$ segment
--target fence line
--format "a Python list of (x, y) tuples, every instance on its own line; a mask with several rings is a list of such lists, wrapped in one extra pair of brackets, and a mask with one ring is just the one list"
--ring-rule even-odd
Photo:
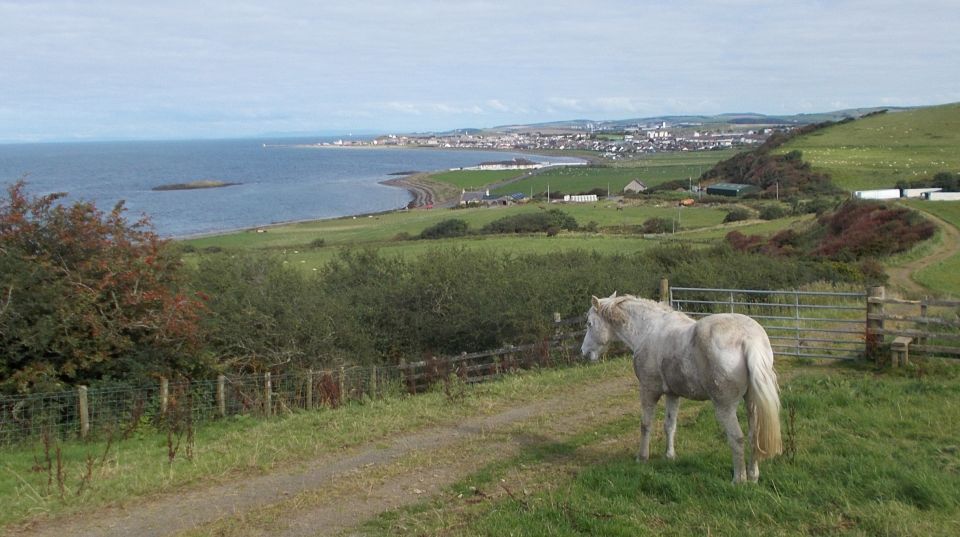
[[(173, 415), (183, 416), (184, 406), (191, 424), (234, 415), (268, 415), (323, 406), (335, 407), (346, 401), (404, 391), (415, 394), (454, 377), (465, 383), (482, 382), (519, 369), (564, 365), (580, 360), (573, 341), (583, 335), (583, 316), (566, 319), (554, 315), (555, 335), (538, 343), (447, 357), (438, 357), (390, 366), (349, 367), (257, 375), (221, 375), (214, 379), (166, 381), (150, 385), (81, 386), (63, 392), (0, 397), (0, 446), (48, 434), (60, 438), (108, 433), (128, 436), (143, 424), (161, 425)], [(871, 288), (869, 294), (843, 292), (775, 291), (670, 287), (667, 281), (661, 283), (661, 299), (693, 317), (732, 311), (749, 315), (765, 326), (776, 354), (802, 357), (837, 358), (875, 357), (880, 362), (889, 351), (891, 363), (907, 362), (910, 352), (960, 357), (960, 302), (944, 300), (912, 301), (886, 297), (883, 287)]]
[(862, 355), (865, 330), (866, 292), (843, 292), (673, 287), (666, 286), (669, 300), (672, 307), (694, 318), (716, 313), (743, 313), (758, 321), (766, 329), (775, 354), (811, 358), (852, 359)]
[(433, 383), (450, 381), (453, 376), (466, 383), (482, 382), (522, 369), (570, 364), (578, 360), (578, 353), (571, 352), (571, 340), (582, 335), (584, 330), (563, 331), (578, 323), (583, 324), (583, 318), (561, 319), (556, 316), (556, 334), (539, 343), (446, 357), (439, 357), (391, 366), (373, 365), (255, 375), (220, 375), (215, 379), (175, 380), (161, 379), (155, 384), (120, 385), (93, 387), (79, 386), (67, 391), (16, 396), (0, 396), (0, 446), (47, 435), (58, 438), (116, 435), (127, 438), (143, 425), (163, 426), (173, 419), (188, 419), (194, 424), (235, 415), (254, 415), (267, 416), (323, 406), (336, 407), (350, 400), (381, 397), (386, 394), (403, 392), (418, 393), (427, 390)]

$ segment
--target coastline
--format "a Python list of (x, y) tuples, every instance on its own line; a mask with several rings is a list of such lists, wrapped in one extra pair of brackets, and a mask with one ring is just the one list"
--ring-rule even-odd
[[(412, 198), (405, 206), (383, 211), (367, 212), (324, 218), (311, 218), (277, 221), (262, 225), (166, 237), (174, 241), (198, 239), (243, 232), (254, 232), (287, 225), (375, 216), (406, 210), (454, 207), (458, 202), (460, 190), (453, 186), (430, 180), (431, 175), (445, 171), (444, 168), (432, 171), (407, 173), (379, 181), (378, 184), (406, 190)], [(505, 153), (518, 153), (541, 157), (548, 156), (573, 158), (585, 161), (590, 165), (597, 164), (598, 158), (577, 155), (577, 156), (518, 150), (483, 150), (468, 148), (457, 148), (464, 151), (485, 151)], [(448, 150), (448, 148), (377, 146), (337, 146), (291, 145), (286, 147), (313, 149), (333, 148), (338, 149), (418, 149), (440, 151)]]

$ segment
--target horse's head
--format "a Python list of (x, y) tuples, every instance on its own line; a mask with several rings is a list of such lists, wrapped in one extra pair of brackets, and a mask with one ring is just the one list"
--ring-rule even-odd
[(581, 350), (582, 355), (588, 358), (592, 361), (596, 361), (605, 351), (614, 335), (609, 316), (609, 302), (616, 298), (616, 291), (611, 297), (599, 300), (596, 296), (592, 296), (592, 305), (587, 314), (587, 327)]

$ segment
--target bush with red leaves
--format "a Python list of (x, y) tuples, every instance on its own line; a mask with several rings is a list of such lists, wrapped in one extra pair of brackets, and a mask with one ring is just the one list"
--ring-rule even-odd
[(758, 252), (774, 256), (809, 256), (841, 261), (851, 261), (883, 257), (907, 250), (916, 244), (931, 237), (935, 230), (934, 225), (920, 216), (916, 211), (882, 203), (850, 200), (836, 210), (821, 216), (814, 227), (806, 231), (798, 232), (792, 229), (782, 230), (767, 241), (759, 236), (746, 236), (736, 231), (729, 233), (725, 238), (734, 250), (754, 253)]
[(920, 216), (916, 211), (883, 203), (850, 200), (832, 213), (821, 216), (818, 221), (825, 231), (812, 255), (834, 259), (857, 259), (882, 257), (905, 251), (914, 245), (933, 236), (935, 229), (934, 225)]
[(147, 221), (126, 222), (122, 202), (105, 214), (89, 203), (62, 204), (63, 193), (36, 197), (27, 196), (22, 179), (8, 188), (8, 197), (0, 201), (0, 392), (24, 392), (56, 388), (59, 384), (110, 378), (138, 379), (154, 374), (187, 373), (196, 368), (201, 340), (199, 320), (204, 308), (201, 300), (180, 290), (180, 260), (165, 249), (165, 242), (152, 232)]

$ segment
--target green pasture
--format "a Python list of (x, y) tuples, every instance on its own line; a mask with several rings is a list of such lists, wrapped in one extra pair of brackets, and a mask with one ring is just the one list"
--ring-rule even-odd
[(629, 203), (619, 209), (615, 202), (601, 201), (587, 204), (549, 204), (535, 203), (505, 207), (457, 209), (453, 210), (441, 209), (400, 211), (376, 215), (325, 220), (267, 227), (265, 232), (246, 231), (181, 241), (198, 249), (217, 247), (229, 249), (264, 248), (280, 249), (307, 248), (316, 240), (323, 239), (325, 246), (359, 245), (394, 241), (400, 233), (416, 237), (426, 228), (446, 219), (461, 219), (467, 222), (471, 230), (478, 230), (488, 223), (507, 216), (556, 208), (574, 217), (582, 227), (594, 221), (601, 228), (640, 225), (647, 220), (655, 217), (673, 219), (680, 213), (682, 228), (690, 229), (717, 225), (723, 221), (727, 211), (710, 207), (686, 207), (679, 209), (671, 204)]
[(505, 181), (526, 175), (531, 172), (528, 170), (518, 170), (455, 170), (444, 172), (434, 173), (430, 175), (430, 179), (434, 181), (451, 184), (462, 189), (475, 190), (485, 186)]
[[(933, 264), (915, 273), (912, 278), (928, 288), (956, 297), (960, 297), (960, 254), (956, 254), (946, 260)], [(932, 214), (960, 229), (960, 202), (954, 201), (916, 201), (912, 200), (906, 203), (912, 208)]]
[(560, 440), (532, 439), (521, 454), (490, 465), (456, 484), (441, 498), (387, 513), (368, 523), (360, 534), (369, 536), (420, 535), (477, 536), (526, 535), (578, 536), (583, 535), (735, 535), (948, 536), (960, 533), (960, 454), (956, 432), (943, 424), (960, 420), (960, 407), (953, 403), (960, 394), (956, 364), (898, 374), (878, 375), (861, 367), (802, 365), (791, 368), (780, 361), (784, 455), (762, 464), (759, 484), (734, 486), (729, 482), (730, 453), (717, 425), (711, 403), (682, 401), (677, 436), (677, 460), (663, 458), (662, 405), (655, 428), (651, 461), (640, 464), (633, 459), (638, 440), (637, 415), (608, 422), (598, 421), (592, 429)]
[(549, 191), (574, 194), (595, 189), (609, 190), (611, 194), (619, 194), (630, 181), (636, 179), (651, 187), (673, 180), (684, 180), (691, 178), (695, 182), (702, 172), (706, 171), (716, 163), (735, 154), (735, 150), (688, 152), (662, 153), (646, 155), (620, 164), (607, 166), (568, 166), (551, 168), (541, 173), (527, 177), (495, 191), (498, 195), (518, 192), (535, 195), (546, 192), (549, 186)]
[(941, 171), (960, 172), (960, 103), (899, 112), (891, 112), (824, 129), (793, 140), (779, 149), (778, 154), (796, 150), (802, 151), (804, 160), (811, 163), (815, 169), (828, 172), (837, 186), (847, 190), (893, 188), (898, 181), (910, 181), (929, 178)]

